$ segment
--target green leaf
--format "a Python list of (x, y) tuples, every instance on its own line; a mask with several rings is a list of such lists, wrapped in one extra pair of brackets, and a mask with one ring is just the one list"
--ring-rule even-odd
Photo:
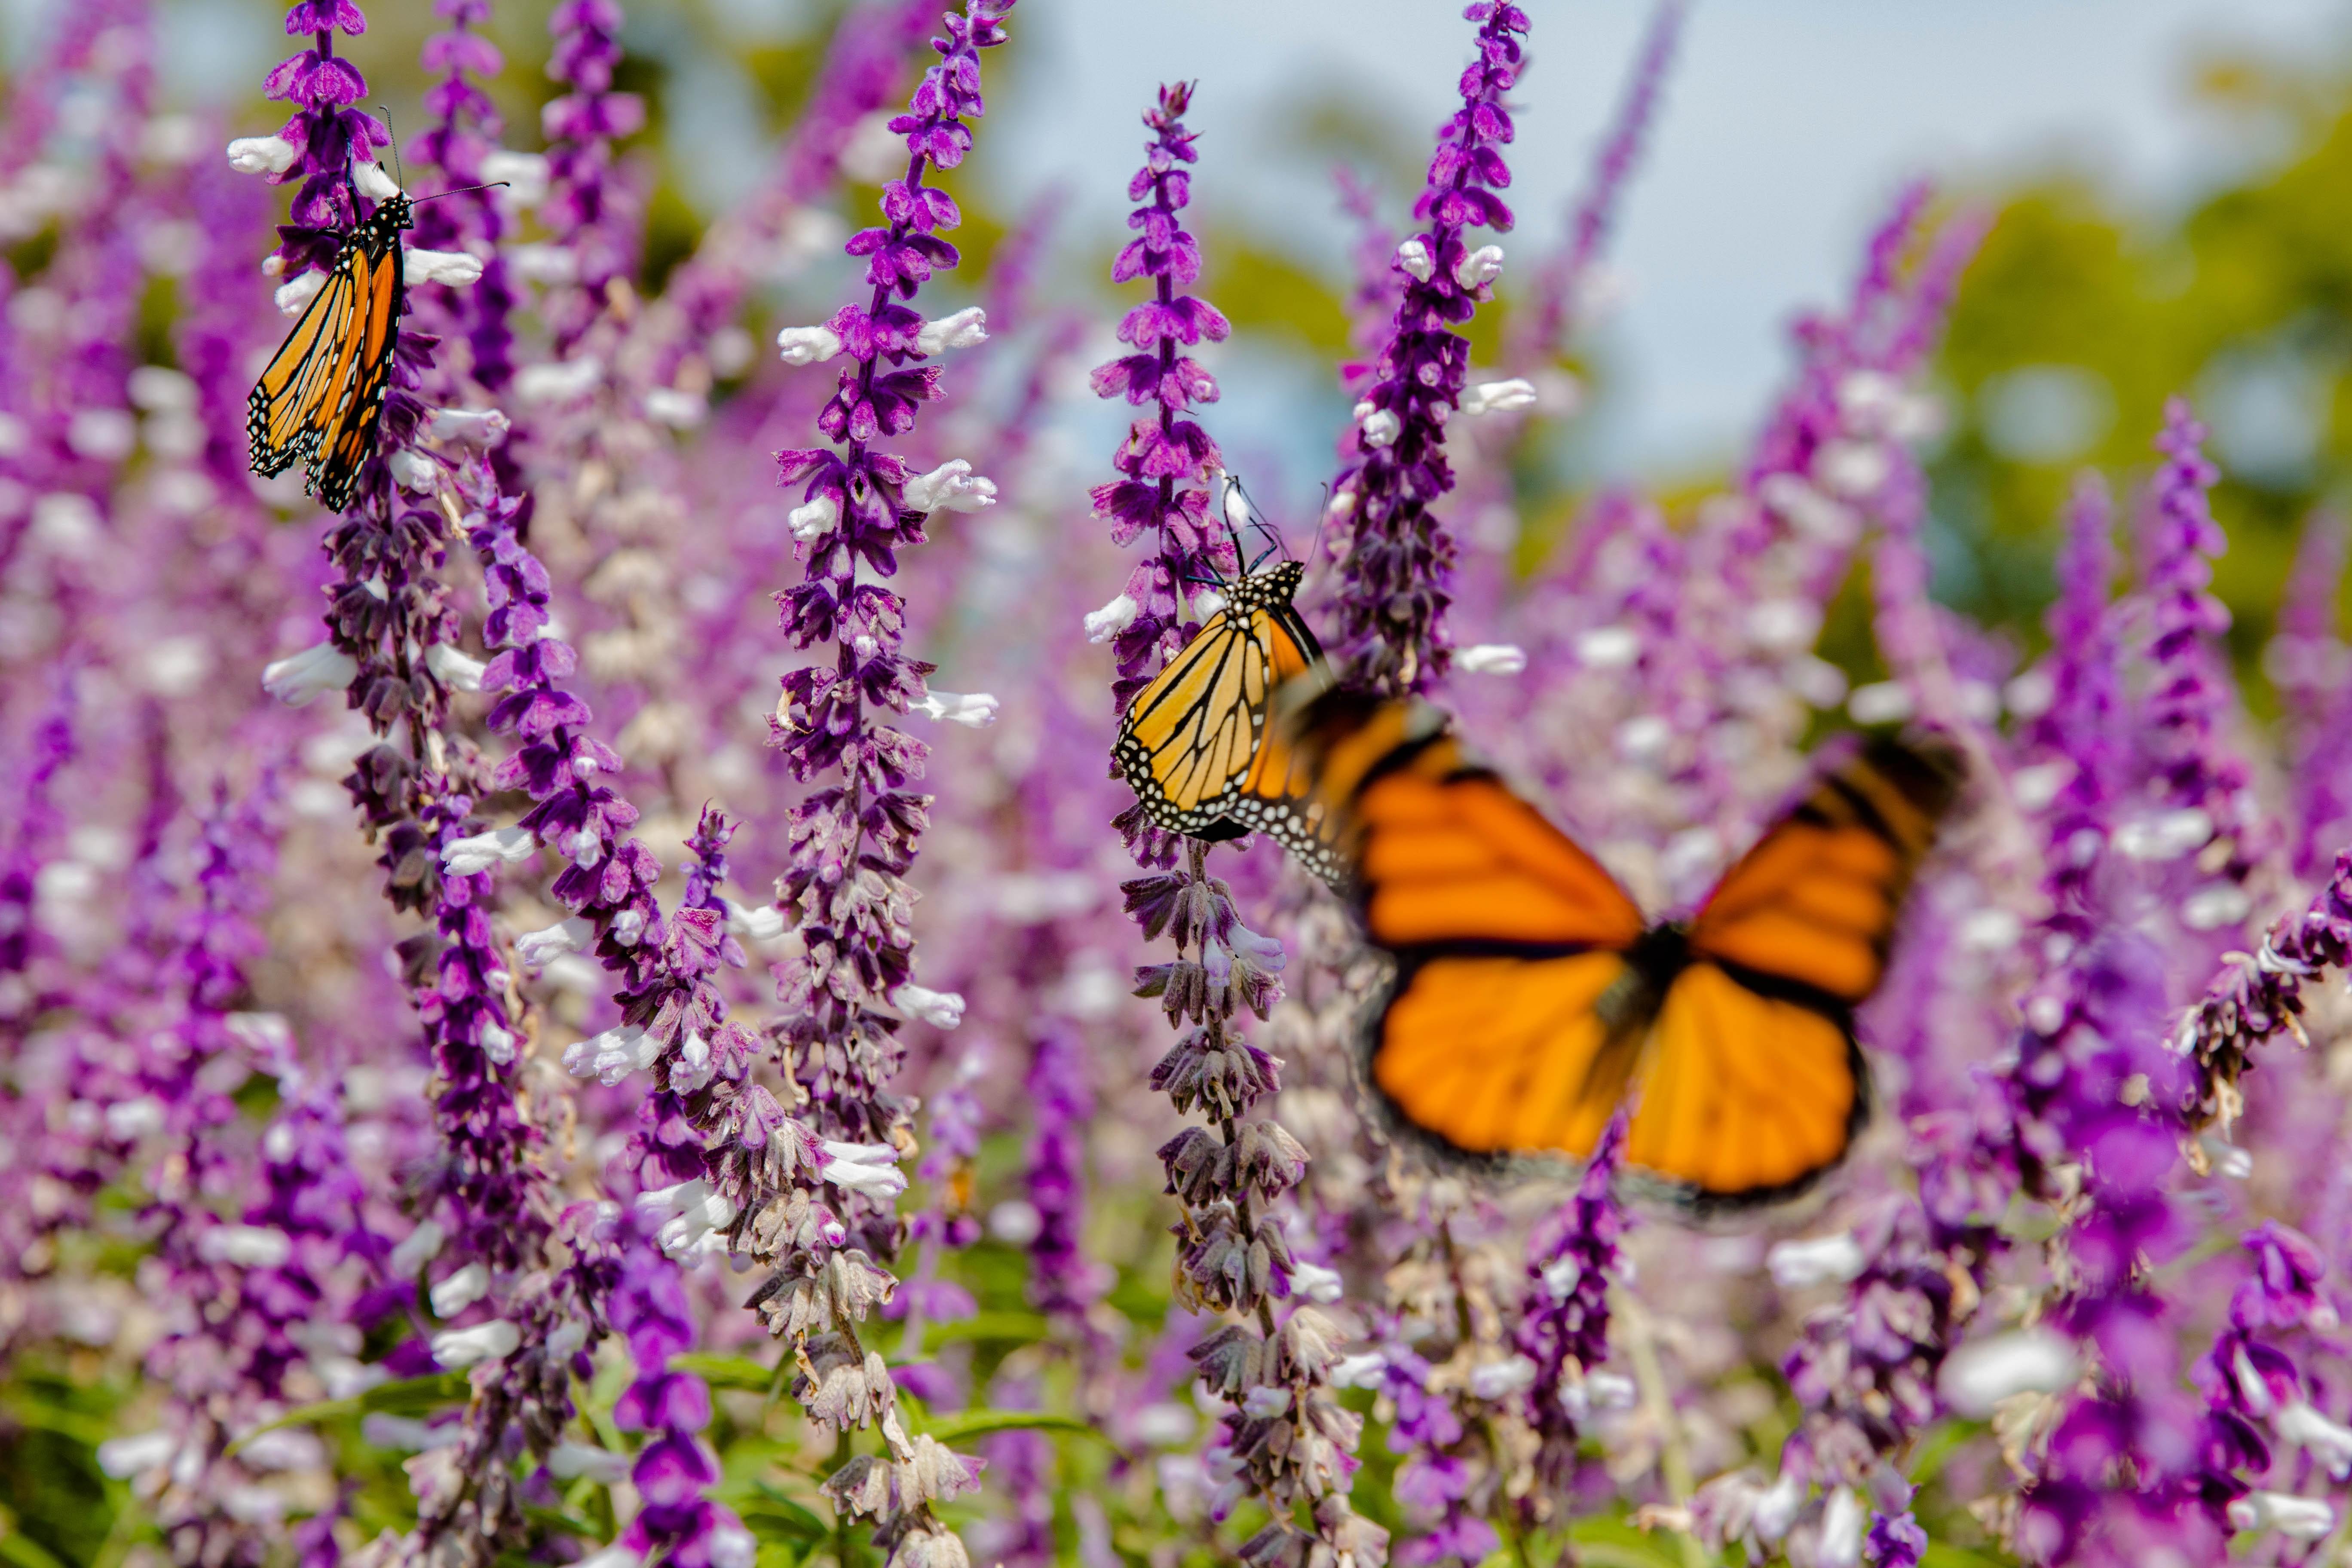
[(16, 1530), (0, 1531), (0, 1557), (20, 1568), (66, 1568), (58, 1559), (32, 1538)]
[(1048, 1328), (1043, 1314), (1012, 1311), (984, 1311), (971, 1318), (951, 1322), (940, 1322), (925, 1325), (924, 1344), (927, 1352), (945, 1344), (978, 1341), (1007, 1341), (1026, 1343), (1045, 1339)]
[(764, 1539), (782, 1539), (794, 1542), (824, 1540), (833, 1532), (832, 1524), (770, 1482), (754, 1481), (755, 1496), (744, 1499), (738, 1506), (738, 1512), (748, 1527)]
[(289, 1426), (317, 1424), (376, 1412), (418, 1416), (467, 1397), (470, 1388), (463, 1373), (449, 1372), (383, 1384), (345, 1399), (320, 1402), (295, 1409), (239, 1436), (226, 1451), (233, 1457), (261, 1434)]
[(670, 1366), (697, 1375), (712, 1387), (765, 1393), (772, 1387), (778, 1369), (763, 1365), (748, 1357), (688, 1353), (672, 1357)]
[(922, 1429), (939, 1442), (950, 1444), (1002, 1431), (1030, 1430), (1078, 1433), (1108, 1438), (1089, 1423), (1064, 1415), (1041, 1412), (980, 1409), (944, 1417)]

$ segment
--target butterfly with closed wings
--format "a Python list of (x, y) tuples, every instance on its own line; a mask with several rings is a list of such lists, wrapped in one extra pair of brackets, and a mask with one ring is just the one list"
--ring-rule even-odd
[[(1268, 719), (1276, 691), (1303, 699), (1329, 687), (1332, 678), (1318, 643), (1292, 604), (1305, 571), (1299, 563), (1286, 560), (1216, 586), (1224, 600), (1168, 666), (1130, 700), (1112, 755), (1153, 823), (1170, 832), (1214, 842), (1263, 831), (1313, 864), (1328, 855), (1328, 837), (1307, 796), (1308, 781)], [(1238, 489), (1229, 491), (1228, 523), (1234, 510)]]
[(252, 471), (271, 478), (300, 460), (305, 466), (306, 489), (331, 511), (350, 507), (362, 467), (378, 447), (380, 420), (404, 302), (404, 258), (399, 236), (412, 226), (412, 205), (406, 195), (394, 193), (345, 237), (326, 280), (261, 374), (247, 401)]
[(1368, 1078), (1399, 1119), (1445, 1148), (1476, 1156), (1583, 1160), (1621, 1105), (1630, 1108), (1624, 1159), (1685, 1205), (1705, 1211), (1790, 1197), (1841, 1161), (1868, 1113), (1867, 1074), (1853, 1032), (1853, 1011), (1878, 987), (1906, 889), (1958, 789), (1958, 762), (1940, 751), (1875, 740), (1831, 770), (1735, 864), (1689, 920), (1654, 923), (1599, 863), (1486, 769), (1468, 761), (1434, 707), (1340, 690), (1282, 697), (1276, 730), (1291, 738), (1370, 942), (1395, 956), (1396, 977), (1367, 1031)]

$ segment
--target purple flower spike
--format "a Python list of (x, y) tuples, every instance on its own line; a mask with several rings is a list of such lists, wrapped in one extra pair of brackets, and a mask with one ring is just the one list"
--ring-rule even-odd
[(1334, 481), (1330, 515), (1352, 521), (1352, 536), (1343, 565), (1333, 658), (1360, 680), (1390, 691), (1421, 691), (1445, 672), (1448, 656), (1444, 623), (1454, 542), (1428, 509), (1454, 486), (1444, 449), (1444, 426), (1462, 404), (1469, 366), (1469, 342), (1452, 329), (1470, 320), (1501, 268), (1500, 248), (1468, 249), (1465, 232), (1479, 226), (1507, 233), (1515, 220), (1497, 192), (1511, 181), (1500, 150), (1515, 133), (1504, 99), (1517, 79), (1528, 22), (1524, 11), (1501, 0), (1478, 0), (1463, 16), (1477, 25), (1477, 58), (1460, 79), (1463, 106), (1443, 129), (1414, 216), (1428, 226), (1401, 244), (1393, 265), (1405, 278), (1391, 335), (1375, 368), (1376, 380), (1357, 405), (1354, 459)]
[(1624, 1268), (1619, 1242), (1629, 1223), (1612, 1191), (1612, 1184), (1623, 1149), (1627, 1118), (1622, 1110), (1603, 1130), (1571, 1201), (1533, 1228), (1528, 1242), (1528, 1303), (1517, 1330), (1518, 1349), (1534, 1363), (1535, 1374), (1528, 1394), (1533, 1427), (1544, 1446), (1537, 1466), (1547, 1489), (1563, 1493), (1573, 1480), (1579, 1436), (1594, 1409), (1614, 1404), (1622, 1378), (1597, 1385), (1592, 1375), (1608, 1355), (1609, 1289)]

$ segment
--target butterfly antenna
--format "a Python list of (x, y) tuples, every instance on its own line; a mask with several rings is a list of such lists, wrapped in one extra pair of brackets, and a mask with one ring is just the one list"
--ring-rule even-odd
[[(1253, 575), (1258, 567), (1269, 555), (1284, 552), (1284, 542), (1280, 534), (1265, 519), (1238, 479), (1229, 476), (1228, 483), (1232, 492), (1240, 495), (1251, 528), (1268, 542), (1268, 548), (1251, 563), (1247, 572)], [(1238, 560), (1239, 542), (1237, 537), (1234, 542)], [(1228, 511), (1228, 529), (1233, 528)]]
[(495, 188), (506, 188), (512, 183), (506, 181), (499, 181), (448, 189), (428, 195), (412, 199), (412, 205), (417, 205), (448, 196)]
[(1310, 564), (1320, 563), (1320, 539), (1329, 515), (1331, 493), (1331, 486), (1327, 480), (1322, 488), (1322, 499), (1318, 509), (1315, 531), (1306, 561)]
[(387, 143), (394, 155), (395, 163), (395, 184), (404, 191), (405, 185), (404, 174), (397, 145), (397, 140), (393, 129), (393, 117), (388, 104), (380, 103), (379, 108), (383, 114), (387, 134)]

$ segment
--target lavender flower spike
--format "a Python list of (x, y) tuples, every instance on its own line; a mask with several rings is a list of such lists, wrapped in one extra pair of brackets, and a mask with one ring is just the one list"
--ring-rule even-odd
[(1381, 690), (1419, 691), (1444, 673), (1448, 658), (1444, 624), (1454, 543), (1428, 508), (1454, 486), (1444, 447), (1445, 424), (1464, 398), (1470, 343), (1451, 328), (1468, 321), (1499, 273), (1502, 253), (1494, 246), (1470, 252), (1465, 236), (1474, 226), (1508, 232), (1514, 215), (1495, 192), (1511, 178), (1499, 149), (1511, 142), (1515, 127), (1501, 100), (1517, 81), (1528, 18), (1507, 0), (1476, 0), (1463, 15), (1478, 25), (1478, 57), (1460, 79), (1463, 105), (1443, 131), (1414, 215), (1429, 226), (1399, 245), (1394, 266), (1407, 276), (1390, 339), (1375, 368), (1376, 380), (1356, 408), (1356, 460), (1334, 481), (1331, 513), (1354, 522), (1337, 611), (1334, 660)]
[(2252, 1064), (2252, 1047), (2284, 1031), (2307, 1046), (2301, 1020), (2304, 985), (2330, 968), (2341, 968), (2352, 960), (2352, 848), (2338, 856), (2330, 879), (2305, 910), (2282, 918), (2270, 928), (2256, 953), (2231, 952), (2199, 1004), (2184, 1019), (2174, 1042), (2175, 1049), (2193, 1061), (2203, 1082), (2231, 1087), (2231, 1091), (2210, 1103), (2209, 1110), (2225, 1131), (2239, 1101), (2233, 1085)]

